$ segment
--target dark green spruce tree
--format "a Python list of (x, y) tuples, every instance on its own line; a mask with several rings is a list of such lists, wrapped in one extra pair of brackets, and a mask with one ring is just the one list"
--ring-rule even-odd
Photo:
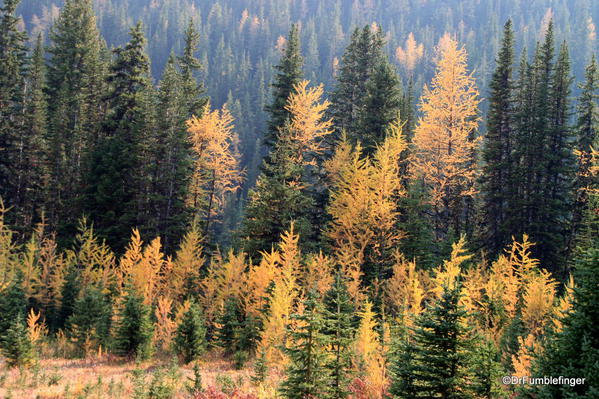
[(26, 301), (25, 293), (22, 286), (22, 276), (18, 273), (6, 288), (2, 291), (2, 295), (0, 297), (0, 336), (2, 336), (10, 327), (13, 321), (20, 315), (24, 321), (26, 315), (27, 299)]
[(548, 132), (545, 151), (545, 164), (543, 191), (543, 201), (539, 204), (541, 209), (541, 219), (537, 233), (538, 251), (540, 262), (552, 271), (565, 278), (567, 274), (565, 262), (567, 245), (572, 209), (574, 202), (573, 182), (576, 175), (576, 162), (573, 149), (577, 134), (571, 125), (571, 87), (573, 79), (570, 70), (570, 61), (567, 44), (563, 43), (560, 48), (551, 79)]
[(208, 98), (205, 94), (205, 89), (203, 83), (197, 79), (196, 73), (201, 71), (203, 67), (201, 61), (195, 56), (198, 49), (200, 38), (199, 33), (193, 20), (191, 18), (184, 34), (184, 47), (183, 54), (177, 58), (182, 80), (182, 95), (187, 108), (187, 117), (194, 115), (201, 118), (204, 108), (208, 102)]
[(98, 30), (91, 0), (67, 0), (61, 10), (59, 17), (51, 29), (47, 75), (48, 79), (47, 91), (49, 99), (48, 118), (50, 181), (48, 185), (47, 211), (48, 221), (53, 228), (58, 228), (62, 235), (69, 235), (75, 231), (77, 220), (80, 216), (81, 205), (78, 200), (87, 168), (87, 161), (98, 137), (104, 112), (103, 99), (106, 92), (105, 77), (106, 67), (101, 56), (104, 46)]
[(116, 49), (108, 80), (111, 90), (108, 98), (109, 112), (103, 123), (101, 137), (92, 156), (89, 172), (87, 177), (84, 209), (93, 222), (99, 237), (105, 239), (108, 244), (119, 252), (125, 247), (132, 228), (137, 226), (143, 228), (148, 219), (147, 214), (148, 169), (147, 158), (152, 131), (153, 118), (152, 111), (152, 88), (149, 73), (149, 60), (145, 50), (146, 39), (140, 22), (130, 31), (131, 39), (124, 47)]
[(376, 68), (383, 56), (384, 39), (380, 30), (374, 31), (368, 25), (361, 29), (357, 28), (353, 31), (349, 44), (342, 57), (340, 70), (335, 89), (332, 95), (331, 109), (336, 128), (340, 132), (344, 131), (352, 141), (361, 140), (361, 134), (360, 125), (365, 115), (365, 102), (368, 96), (368, 83)]
[(486, 249), (493, 258), (498, 253), (511, 241), (510, 221), (509, 214), (511, 210), (511, 198), (515, 195), (511, 170), (514, 161), (512, 153), (515, 139), (514, 112), (514, 79), (513, 75), (514, 53), (514, 36), (511, 19), (505, 23), (502, 44), (496, 60), (496, 68), (490, 84), (489, 109), (487, 117), (487, 132), (484, 139), (483, 158), (483, 171), (481, 175), (482, 212), (481, 219), (483, 230), (481, 234), (481, 239)]
[(20, 142), (24, 132), (23, 126), (24, 122), (24, 93), (27, 64), (26, 34), (18, 29), (18, 18), (15, 13), (20, 0), (6, 0), (0, 8), (0, 196), (7, 207), (19, 205), (21, 195), (19, 185), (19, 181), (22, 176), (19, 172)]
[(24, 228), (33, 227), (39, 220), (48, 188), (46, 184), (48, 177), (49, 166), (47, 156), (47, 98), (45, 94), (46, 84), (46, 73), (43, 43), (43, 39), (40, 33), (32, 52), (25, 95), (25, 117), (23, 133), (21, 137), (21, 155), (19, 159), (18, 171), (19, 203), (14, 210), (18, 209), (21, 215), (21, 220), (18, 225)]
[(190, 308), (185, 312), (181, 321), (177, 328), (174, 343), (174, 348), (177, 354), (180, 355), (185, 363), (189, 363), (199, 358), (206, 351), (206, 329), (199, 305), (195, 302), (192, 302)]
[(599, 70), (594, 56), (585, 71), (585, 80), (580, 86), (581, 92), (577, 106), (578, 115), (576, 129), (578, 135), (576, 146), (578, 153), (577, 177), (574, 183), (575, 196), (568, 250), (571, 259), (575, 257), (574, 252), (578, 252), (576, 246), (588, 247), (589, 238), (593, 235), (592, 222), (589, 226), (589, 221), (593, 219), (590, 215), (593, 211), (592, 203), (589, 189), (597, 188), (597, 177), (591, 173), (593, 162), (590, 150), (599, 148), (599, 105), (597, 100), (599, 96)]
[(313, 236), (312, 218), (315, 201), (307, 190), (306, 166), (295, 161), (294, 154), (296, 143), (290, 139), (289, 113), (284, 108), (288, 97), (293, 91), (293, 86), (301, 80), (303, 60), (300, 54), (298, 28), (294, 25), (291, 30), (285, 51), (277, 68), (278, 72), (273, 85), (273, 102), (267, 109), (271, 116), (266, 141), (269, 146), (269, 153), (263, 162), (262, 171), (257, 180), (256, 186), (250, 191), (241, 233), (245, 248), (251, 256), (256, 256), (261, 251), (270, 249), (273, 243), (278, 241), (281, 234), (290, 228), (291, 222), (295, 222), (295, 231), (300, 234), (302, 245), (309, 243)]
[(265, 136), (264, 143), (271, 148), (277, 140), (279, 134), (279, 130), (283, 128), (289, 118), (289, 113), (285, 108), (289, 96), (293, 91), (294, 86), (303, 79), (303, 58), (301, 54), (301, 49), (299, 37), (299, 28), (297, 24), (293, 24), (290, 30), (285, 47), (284, 52), (280, 59), (279, 64), (275, 66), (276, 71), (275, 80), (272, 86), (272, 102), (265, 108), (270, 116), (268, 124), (268, 130)]
[(286, 379), (281, 385), (281, 394), (288, 399), (307, 398), (326, 398), (331, 385), (330, 376), (331, 372), (328, 366), (328, 356), (327, 352), (328, 338), (323, 332), (326, 324), (323, 315), (323, 307), (314, 291), (311, 291), (304, 303), (305, 307), (303, 314), (295, 314), (291, 317), (298, 321), (298, 326), (290, 332), (291, 344), (286, 351), (291, 362), (286, 371)]
[(472, 394), (470, 385), (471, 373), (470, 367), (472, 353), (470, 332), (465, 323), (466, 312), (459, 302), (461, 295), (461, 290), (459, 286), (451, 288), (446, 286), (439, 300), (429, 306), (419, 317), (411, 334), (410, 341), (396, 356), (393, 367), (394, 371), (393, 390), (399, 398), (431, 398), (454, 399), (471, 398)]
[(153, 326), (151, 318), (151, 308), (143, 302), (143, 297), (131, 287), (129, 287), (118, 312), (118, 321), (116, 324), (114, 334), (114, 344), (116, 352), (119, 355), (142, 360), (151, 356), (153, 352), (152, 338), (153, 334)]
[(355, 308), (348, 293), (346, 284), (341, 274), (339, 272), (335, 277), (332, 287), (328, 290), (323, 299), (325, 320), (326, 323), (323, 332), (329, 339), (329, 354), (328, 369), (330, 373), (330, 386), (328, 398), (335, 399), (339, 399), (346, 398), (349, 394), (348, 387), (351, 375), (350, 372), (352, 365), (352, 353), (351, 348), (354, 336), (354, 324), (352, 319), (355, 313)]
[(599, 331), (599, 292), (596, 288), (599, 284), (599, 241), (595, 235), (592, 245), (584, 251), (575, 262), (575, 278), (576, 284), (572, 309), (563, 321), (563, 327), (561, 331), (551, 336), (538, 361), (535, 375), (562, 376), (573, 378), (585, 378), (585, 383), (574, 386), (564, 385), (546, 385), (537, 387), (539, 392), (537, 397), (541, 399), (566, 399), (599, 398)]
[(360, 138), (365, 153), (372, 155), (375, 151), (377, 146), (384, 141), (387, 129), (390, 124), (400, 118), (406, 118), (399, 113), (404, 108), (401, 83), (397, 74), (394, 68), (383, 55), (375, 66), (372, 75), (368, 81), (366, 87), (366, 96), (364, 99), (364, 110), (360, 117), (359, 125), (359, 129), (361, 133)]
[(179, 242), (189, 224), (191, 217), (191, 211), (185, 204), (188, 182), (192, 172), (192, 164), (191, 151), (185, 122), (193, 105), (188, 103), (185, 98), (186, 88), (186, 83), (176, 66), (175, 57), (171, 55), (167, 63), (158, 89), (157, 102), (156, 128), (150, 146), (153, 162), (150, 163), (151, 195), (149, 207), (151, 214), (147, 221), (148, 229), (153, 236), (161, 236), (164, 247), (168, 249)]

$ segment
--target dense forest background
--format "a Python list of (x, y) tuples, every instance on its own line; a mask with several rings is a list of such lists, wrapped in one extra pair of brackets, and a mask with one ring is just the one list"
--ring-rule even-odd
[[(277, 64), (282, 45), (292, 23), (299, 23), (305, 77), (313, 82), (323, 82), (327, 91), (334, 89), (334, 77), (344, 50), (355, 27), (377, 23), (385, 34), (385, 49), (398, 71), (405, 87), (413, 80), (415, 103), (419, 97), (423, 84), (429, 81), (434, 71), (433, 58), (435, 45), (445, 32), (450, 32), (465, 46), (469, 56), (469, 66), (474, 73), (483, 98), (487, 98), (489, 81), (494, 67), (504, 22), (511, 17), (516, 34), (516, 53), (525, 48), (532, 50), (540, 39), (545, 25), (553, 17), (557, 43), (567, 39), (572, 59), (572, 72), (577, 82), (583, 78), (584, 70), (597, 46), (595, 22), (599, 20), (599, 10), (591, 0), (539, 0), (531, 1), (509, 0), (376, 0), (352, 1), (288, 0), (217, 1), (167, 0), (103, 0), (94, 2), (98, 26), (109, 47), (122, 45), (128, 41), (129, 28), (138, 21), (143, 21), (148, 44), (152, 76), (157, 82), (171, 52), (179, 53), (184, 46), (183, 34), (190, 17), (194, 20), (200, 33), (199, 56), (203, 66), (201, 77), (214, 106), (218, 108), (228, 101), (239, 134), (242, 165), (248, 171), (242, 198), (254, 183), (264, 154), (263, 139), (267, 118), (264, 108), (269, 103), (274, 74), (273, 66)], [(49, 0), (24, 0), (18, 10), (32, 39), (40, 32), (47, 32), (58, 13), (62, 2)], [(405, 49), (410, 32), (418, 45), (422, 44), (422, 55), (417, 58), (415, 65), (400, 62), (396, 54), (399, 47)], [(233, 226), (239, 222), (238, 213), (231, 216)], [(487, 102), (483, 101), (480, 108), (485, 111)], [(574, 94), (578, 94), (578, 88), (573, 86)]]
[[(147, 0), (3, 0), (0, 6), (0, 394), (41, 399), (103, 397), (146, 399), (381, 399), (385, 398), (528, 399), (595, 398), (599, 393), (599, 359), (599, 72), (596, 31), (599, 5), (590, 1), (442, 0), (287, 0)], [(528, 385), (526, 377), (564, 377), (569, 380)]]

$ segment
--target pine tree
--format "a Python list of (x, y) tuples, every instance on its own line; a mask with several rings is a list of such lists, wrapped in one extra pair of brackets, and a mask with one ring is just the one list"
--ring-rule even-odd
[(48, 111), (49, 157), (51, 168), (50, 190), (47, 201), (49, 222), (54, 227), (59, 226), (64, 232), (72, 233), (76, 226), (80, 205), (77, 200), (82, 181), (87, 169), (87, 161), (97, 139), (103, 114), (103, 97), (105, 93), (105, 66), (101, 57), (103, 45), (98, 30), (91, 0), (67, 0), (61, 10), (60, 15), (51, 29), (48, 66), (48, 95), (50, 99)]
[(319, 180), (307, 178), (311, 171), (320, 169), (321, 157), (325, 150), (326, 137), (332, 133), (330, 120), (324, 118), (329, 102), (321, 100), (324, 90), (322, 85), (314, 88), (307, 88), (309, 81), (303, 81), (294, 86), (294, 91), (289, 97), (285, 107), (291, 116), (281, 130), (269, 155), (264, 162), (263, 170), (257, 181), (255, 188), (250, 191), (248, 204), (242, 230), (246, 250), (252, 256), (261, 251), (267, 251), (283, 232), (287, 230), (292, 222), (300, 235), (304, 249), (316, 241), (318, 232), (313, 227), (313, 216), (319, 213), (315, 205), (315, 194), (313, 190)]
[(419, 391), (416, 384), (416, 366), (415, 359), (416, 347), (411, 341), (409, 336), (397, 338), (400, 341), (395, 343), (395, 349), (392, 357), (390, 371), (392, 378), (392, 383), (389, 392), (394, 398), (401, 399), (406, 399), (417, 398)]
[(342, 275), (339, 272), (335, 277), (334, 283), (325, 295), (323, 299), (325, 320), (326, 323), (323, 332), (329, 339), (329, 361), (327, 367), (331, 374), (330, 391), (327, 397), (334, 399), (339, 399), (346, 398), (349, 393), (347, 388), (349, 384), (350, 375), (349, 371), (352, 364), (352, 357), (351, 348), (354, 330), (353, 316), (355, 312), (354, 306), (348, 293), (346, 284)]
[(272, 102), (266, 107), (266, 111), (271, 115), (268, 124), (268, 131), (265, 136), (264, 142), (269, 146), (273, 146), (277, 139), (280, 130), (284, 128), (286, 123), (290, 117), (290, 113), (285, 107), (288, 99), (294, 90), (294, 88), (301, 80), (303, 76), (302, 70), (304, 61), (302, 56), (299, 35), (299, 28), (297, 24), (293, 24), (288, 35), (284, 51), (278, 65), (274, 67), (277, 71), (273, 85)]
[(141, 22), (130, 30), (131, 40), (125, 47), (115, 49), (115, 59), (110, 68), (109, 82), (112, 89), (109, 98), (109, 113), (103, 124), (101, 138), (93, 153), (87, 181), (84, 207), (93, 222), (100, 237), (105, 239), (115, 249), (120, 250), (124, 248), (131, 228), (144, 222), (140, 219), (146, 198), (143, 194), (147, 188), (147, 165), (143, 161), (147, 152), (144, 147), (149, 139), (149, 131), (151, 127), (151, 113), (150, 102), (151, 86), (149, 74), (149, 61), (144, 49), (146, 43)]
[(513, 161), (513, 149), (515, 137), (514, 122), (514, 86), (513, 75), (514, 53), (514, 36), (511, 19), (504, 24), (503, 42), (496, 60), (496, 68), (490, 86), (489, 112), (487, 118), (487, 133), (485, 137), (482, 155), (484, 162), (481, 178), (482, 212), (482, 225), (484, 229), (482, 239), (485, 243), (485, 247), (493, 257), (501, 251), (511, 240), (508, 216), (511, 197), (515, 194), (511, 172)]
[(0, 349), (3, 355), (6, 358), (8, 367), (27, 367), (32, 365), (35, 359), (35, 355), (34, 348), (22, 315), (20, 313), (15, 319), (11, 321), (10, 327), (1, 336), (0, 345)]
[(153, 349), (152, 345), (153, 325), (151, 319), (151, 311), (148, 305), (144, 305), (143, 297), (136, 292), (133, 288), (128, 288), (119, 309), (115, 329), (114, 341), (116, 353), (120, 355), (139, 359), (143, 360), (151, 356)]
[(471, 398), (469, 383), (470, 375), (469, 369), (471, 352), (469, 332), (465, 324), (466, 310), (460, 305), (461, 289), (458, 284), (452, 288), (445, 286), (439, 301), (427, 308), (417, 320), (412, 332), (413, 352), (413, 380), (403, 382), (402, 388), (417, 393), (415, 397), (431, 397), (448, 399)]
[(316, 293), (311, 291), (304, 303), (304, 310), (302, 314), (295, 314), (291, 317), (296, 325), (290, 331), (291, 345), (286, 350), (291, 362), (286, 371), (286, 379), (281, 385), (281, 394), (285, 397), (291, 399), (317, 397), (328, 397), (328, 392), (330, 388), (330, 371), (328, 367), (328, 356), (326, 350), (329, 341), (323, 333), (325, 326), (322, 304), (318, 300)]
[(254, 365), (253, 374), (250, 380), (256, 385), (262, 384), (266, 379), (268, 375), (268, 366), (266, 356), (266, 351), (261, 351), (259, 356), (256, 360)]
[(500, 353), (495, 343), (488, 337), (479, 337), (474, 343), (474, 347), (472, 359), (472, 374), (474, 377), (473, 391), (477, 398), (486, 399), (497, 399), (506, 397), (506, 393), (501, 384), (501, 379), (506, 373), (501, 364)]
[(0, 195), (6, 202), (6, 206), (20, 205), (20, 198), (23, 194), (18, 180), (25, 177), (19, 171), (21, 153), (22, 149), (20, 143), (21, 137), (25, 133), (23, 129), (24, 117), (24, 105), (25, 101), (23, 96), (27, 64), (26, 34), (18, 30), (18, 18), (15, 13), (20, 0), (6, 0), (0, 9)]

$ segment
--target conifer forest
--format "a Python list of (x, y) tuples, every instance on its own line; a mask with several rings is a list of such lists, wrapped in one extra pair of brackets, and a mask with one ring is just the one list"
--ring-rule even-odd
[(587, 0), (0, 0), (0, 399), (599, 399), (599, 38), (599, 1)]

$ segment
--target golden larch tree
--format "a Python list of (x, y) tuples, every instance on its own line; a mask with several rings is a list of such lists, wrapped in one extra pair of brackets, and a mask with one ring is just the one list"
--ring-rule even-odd
[(403, 49), (401, 46), (397, 47), (396, 52), (396, 57), (399, 63), (404, 67), (406, 71), (410, 74), (414, 71), (415, 67), (419, 61), (423, 58), (424, 54), (424, 47), (422, 43), (417, 43), (412, 32), (410, 32), (406, 40)]
[(239, 155), (236, 148), (238, 139), (234, 131), (233, 118), (226, 105), (220, 110), (211, 111), (208, 103), (201, 118), (193, 117), (187, 121), (188, 130), (195, 157), (194, 172), (191, 179), (187, 201), (188, 205), (205, 219), (205, 229), (207, 233), (211, 222), (222, 210), (226, 202), (227, 194), (238, 190), (244, 176), (239, 164)]
[(463, 231), (462, 223), (466, 209), (465, 199), (472, 197), (475, 193), (474, 183), (476, 179), (475, 154), (479, 140), (474, 137), (478, 124), (478, 109), (479, 99), (474, 77), (467, 69), (467, 55), (465, 49), (459, 46), (447, 33), (442, 39), (437, 49), (436, 73), (430, 85), (425, 87), (420, 102), (421, 117), (415, 129), (410, 167), (414, 179), (420, 179), (430, 194), (430, 202), (434, 211), (435, 231), (438, 239), (443, 238), (451, 226), (457, 235)]

